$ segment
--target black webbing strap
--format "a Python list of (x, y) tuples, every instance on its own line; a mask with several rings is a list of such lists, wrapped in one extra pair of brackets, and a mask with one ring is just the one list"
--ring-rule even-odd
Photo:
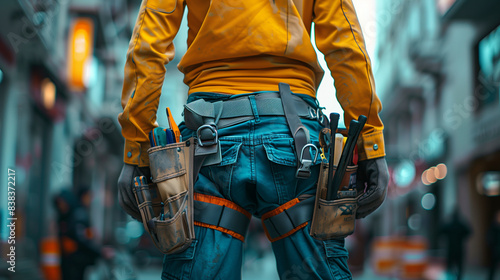
[[(289, 84), (283, 83), (279, 83), (279, 91), (285, 116), (293, 137), (294, 139), (296, 154), (298, 158), (298, 166), (296, 174), (296, 177), (300, 179), (305, 179), (309, 177), (311, 172), (310, 167), (313, 162), (309, 151), (305, 152), (303, 151), (308, 147), (312, 148), (316, 146), (310, 145), (310, 139), (309, 132), (305, 126), (301, 122), (297, 113), (294, 109), (292, 95)], [(318, 153), (316, 147), (316, 157)]]
[(306, 222), (310, 221), (312, 218), (314, 208), (315, 196), (313, 196), (300, 202), (291, 207), (276, 215), (263, 220), (263, 223), (269, 235), (271, 241), (279, 240), (283, 236), (291, 232)]
[(244, 214), (238, 211), (226, 206), (195, 200), (194, 203), (194, 220), (201, 223), (211, 225), (232, 231), (240, 235), (244, 238), (246, 234), (249, 225), (250, 219)]

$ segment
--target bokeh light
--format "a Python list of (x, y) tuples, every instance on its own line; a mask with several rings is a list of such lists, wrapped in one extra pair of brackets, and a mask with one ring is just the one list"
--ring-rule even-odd
[(411, 215), (408, 220), (408, 226), (411, 230), (415, 230), (415, 231), (420, 229), (422, 224), (422, 218), (420, 214), (416, 213), (416, 214)]
[(431, 168), (427, 170), (426, 174), (426, 178), (430, 185), (431, 184), (432, 184), (436, 182), (437, 181), (437, 177), (436, 179), (434, 169), (436, 167), (431, 167)]
[(441, 180), (445, 178), (447, 174), (447, 166), (445, 164), (441, 163), (442, 164), (438, 164), (434, 169), (434, 174), (436, 178), (436, 179)]
[(436, 203), (436, 199), (434, 194), (430, 193), (426, 193), (422, 198), (421, 201), (421, 205), (423, 209), (428, 210), (432, 210), (434, 207)]
[(422, 174), (421, 179), (423, 184), (425, 185), (429, 185), (431, 184), (427, 179), (427, 174), (428, 170), (425, 170)]
[(42, 82), (41, 87), (42, 98), (42, 102), (45, 108), (49, 110), (53, 108), (55, 103), (56, 97), (56, 88), (54, 84), (49, 78), (45, 78)]

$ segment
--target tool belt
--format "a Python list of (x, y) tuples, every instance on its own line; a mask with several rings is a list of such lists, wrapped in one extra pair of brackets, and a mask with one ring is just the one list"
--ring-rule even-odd
[(135, 178), (135, 193), (145, 230), (149, 233), (155, 245), (162, 253), (171, 254), (180, 252), (188, 248), (194, 238), (193, 203), (194, 165), (194, 155), (195, 145), (192, 138), (183, 142), (155, 147), (148, 149), (152, 178), (152, 183), (147, 183), (143, 176)]
[(186, 126), (190, 129), (196, 131), (196, 136), (200, 149), (196, 151), (196, 154), (216, 153), (217, 150), (218, 136), (217, 130), (222, 128), (227, 127), (253, 119), (257, 116), (285, 116), (293, 137), (299, 164), (297, 168), (296, 177), (304, 180), (310, 176), (310, 168), (316, 159), (311, 157), (311, 150), (317, 158), (318, 152), (317, 148), (310, 143), (309, 131), (301, 123), (300, 118), (315, 119), (322, 123), (326, 123), (328, 121), (321, 112), (319, 106), (313, 107), (301, 98), (292, 94), (289, 85), (280, 82), (279, 87), (279, 93), (273, 92), (265, 92), (257, 94), (239, 96), (235, 95), (227, 100), (211, 102), (201, 99), (189, 103), (185, 105), (184, 116)]
[[(319, 240), (327, 240), (335, 238), (342, 238), (346, 237), (354, 232), (358, 197), (356, 187), (356, 176), (357, 166), (348, 166), (342, 179), (342, 182), (337, 193), (337, 198), (333, 200), (327, 200), (327, 179), (330, 166), (329, 163), (323, 162), (321, 166), (319, 178), (317, 186), (317, 190), (311, 225), (310, 235)], [(334, 170), (337, 168), (334, 165)]]

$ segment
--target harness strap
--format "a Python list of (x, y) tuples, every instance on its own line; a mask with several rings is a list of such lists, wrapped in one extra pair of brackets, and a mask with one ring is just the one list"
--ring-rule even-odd
[[(255, 95), (245, 95), (239, 96), (222, 101), (210, 102), (203, 99), (199, 99), (184, 105), (184, 113), (185, 123), (188, 129), (196, 130), (198, 144), (194, 155), (209, 155), (216, 154), (218, 150), (218, 136), (217, 129), (223, 128), (253, 119), (257, 110), (259, 116), (271, 115), (278, 116), (285, 116), (293, 138), (298, 162), (296, 177), (300, 179), (308, 179), (311, 173), (310, 168), (319, 155), (318, 148), (314, 145), (310, 143), (310, 137), (309, 132), (305, 126), (301, 122), (299, 117), (305, 117), (311, 119), (315, 119), (322, 123), (325, 123), (325, 119), (320, 109), (317, 109), (311, 106), (300, 97), (292, 95), (289, 84), (279, 83), (279, 93), (271, 92), (260, 93)], [(311, 151), (314, 155), (314, 159), (311, 157)]]
[[(285, 83), (279, 83), (279, 90), (285, 116), (293, 137), (297, 156), (298, 156), (298, 166), (296, 174), (296, 177), (300, 179), (307, 179), (311, 173), (310, 168), (313, 162), (309, 151), (305, 152), (303, 151), (308, 147), (314, 148), (315, 146), (310, 144), (310, 137), (308, 129), (303, 125), (294, 109), (291, 91), (289, 85)], [(316, 146), (316, 157), (317, 159), (318, 151)]]
[(296, 198), (284, 204), (277, 208), (266, 213), (262, 217), (262, 221), (265, 232), (269, 240), (273, 242), (289, 236), (307, 225), (312, 218), (314, 208), (315, 196), (313, 196), (301, 201), (297, 198)]
[(251, 218), (251, 214), (233, 202), (222, 198), (198, 193), (194, 193), (194, 224), (197, 226), (209, 228), (226, 233), (244, 242), (245, 237), (249, 224)]

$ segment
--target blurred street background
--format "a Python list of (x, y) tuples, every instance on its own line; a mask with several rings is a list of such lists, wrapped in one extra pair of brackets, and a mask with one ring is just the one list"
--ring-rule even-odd
[[(380, 209), (365, 219), (357, 221), (355, 234), (345, 241), (350, 253), (349, 264), (355, 279), (453, 279), (461, 266), (464, 279), (488, 279), (490, 268), (495, 266), (500, 255), (500, 112), (500, 0), (354, 0), (372, 61), (378, 94), (382, 101), (387, 158), (391, 177), (387, 199)], [(139, 223), (128, 217), (118, 204), (116, 183), (122, 166), (123, 140), (117, 118), (122, 109), (120, 101), (126, 52), (140, 4), (140, 0), (0, 0), (0, 234), (1, 240), (0, 279), (57, 279), (58, 270), (63, 266), (57, 245), (58, 227), (63, 221), (64, 203), (60, 204), (61, 193), (68, 190), (85, 215), (88, 237), (96, 251), (91, 265), (85, 271), (85, 279), (160, 279), (162, 258)], [(246, 243), (242, 279), (278, 279), (271, 247), (258, 220), (253, 220)], [(167, 75), (163, 86), (160, 108), (170, 107), (177, 122), (181, 121), (182, 106), (187, 98), (187, 89), (176, 66), (186, 49), (187, 29), (185, 21), (175, 40), (176, 58), (167, 65)], [(320, 53), (319, 58), (326, 72), (317, 97), (328, 113), (341, 110), (335, 100), (332, 80)], [(159, 126), (168, 126), (163, 109), (158, 114)], [(13, 257), (15, 261), (15, 273), (9, 270)], [(291, 279), (303, 279), (299, 270)], [(91, 194), (89, 201), (82, 196), (83, 192)], [(447, 263), (454, 268), (447, 272)], [(500, 279), (500, 270), (495, 278)]]

